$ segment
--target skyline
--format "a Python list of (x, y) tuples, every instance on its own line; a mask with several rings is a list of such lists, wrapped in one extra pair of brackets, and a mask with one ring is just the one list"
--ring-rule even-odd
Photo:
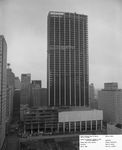
[(122, 38), (122, 33), (121, 29), (122, 23), (121, 19), (122, 15), (122, 2), (119, 0), (116, 1), (112, 0), (94, 0), (91, 2), (90, 0), (86, 1), (82, 1), (76, 0), (75, 2), (70, 0), (63, 1), (49, 0), (51, 1), (35, 0), (17, 0), (0, 0), (0, 19), (2, 23), (0, 26), (0, 34), (4, 35), (6, 40), (8, 49), (7, 52), (8, 58), (7, 62), (11, 64), (11, 67), (16, 76), (20, 77), (22, 73), (31, 73), (32, 80), (42, 80), (43, 87), (47, 87), (47, 16), (49, 11), (74, 12), (82, 14), (88, 15), (88, 33), (89, 69), (89, 83), (94, 83), (95, 88), (102, 88), (105, 82), (118, 82), (120, 88), (122, 88), (122, 84), (121, 80), (122, 72), (121, 65), (122, 67), (122, 54), (121, 50), (122, 44), (121, 40)]

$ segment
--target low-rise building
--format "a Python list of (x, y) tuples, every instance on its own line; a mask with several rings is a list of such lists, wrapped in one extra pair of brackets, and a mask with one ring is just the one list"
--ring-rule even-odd
[(88, 132), (102, 130), (103, 112), (102, 110), (93, 110), (89, 108), (78, 107), (68, 108), (59, 108), (47, 107), (43, 108), (42, 107), (38, 108), (34, 108), (30, 109), (31, 110), (24, 114), (24, 132), (28, 132), (32, 134), (34, 132), (40, 133), (39, 132), (47, 133), (51, 132), (52, 133), (63, 133), (68, 132), (66, 133), (75, 132)]

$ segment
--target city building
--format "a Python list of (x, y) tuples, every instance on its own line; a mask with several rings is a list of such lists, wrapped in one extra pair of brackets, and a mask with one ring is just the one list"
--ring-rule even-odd
[(30, 108), (29, 109), (28, 105), (20, 105), (20, 122), (23, 122), (24, 120), (24, 115), (29, 112)]
[(15, 89), (21, 89), (21, 83), (19, 77), (15, 77)]
[(13, 102), (13, 106), (14, 118), (16, 118), (16, 120), (20, 120), (20, 102), (21, 88), (21, 82), (19, 78), (20, 77), (15, 77), (15, 88)]
[(7, 86), (7, 93), (6, 106), (6, 133), (8, 130), (8, 128), (12, 119), (13, 115), (13, 87), (11, 86)]
[(8, 126), (10, 122), (11, 122), (13, 113), (13, 100), (14, 94), (15, 82), (14, 78), (15, 80), (15, 76), (14, 73), (13, 73), (11, 68), (9, 68), (10, 63), (9, 65), (8, 63), (7, 74), (7, 98), (6, 109), (7, 107), (6, 112), (7, 110), (6, 115), (6, 120), (7, 118), (6, 122)]
[(35, 107), (35, 106), (39, 107), (40, 105), (40, 94), (41, 84), (41, 80), (33, 80), (31, 86), (31, 106)]
[(20, 105), (29, 105), (30, 107), (30, 86), (31, 78), (31, 74), (27, 73), (29, 74), (21, 74), (21, 88), (20, 101)]
[(49, 105), (47, 103), (47, 88), (41, 88), (40, 91), (40, 105), (41, 107)]
[(104, 110), (103, 111), (103, 120), (106, 122), (113, 122), (122, 124), (122, 90), (118, 89), (118, 84), (116, 83), (105, 83), (104, 85), (104, 89), (103, 89), (100, 91), (98, 91), (98, 109)]
[(94, 84), (92, 82), (89, 86), (89, 96), (90, 108), (94, 109), (98, 109), (98, 101), (95, 97), (95, 95)]
[(5, 140), (5, 135), (6, 119), (6, 107), (7, 91), (7, 78), (6, 80), (7, 76), (7, 70), (6, 72), (7, 67), (6, 69), (7, 63), (7, 45), (5, 39), (3, 35), (0, 35), (0, 149), (1, 149)]
[(33, 80), (31, 86), (31, 106), (34, 107), (40, 107), (47, 106), (47, 88), (42, 88), (41, 85), (41, 81), (35, 80)]
[(94, 91), (94, 84), (92, 82), (89, 86), (89, 94), (90, 102), (94, 101), (94, 94), (95, 96)]
[(108, 123), (107, 124), (107, 134), (122, 134), (122, 124), (118, 124), (114, 122), (110, 122)]
[(48, 100), (48, 105), (51, 106), (89, 106), (89, 82), (88, 49), (88, 30), (87, 17), (88, 16), (75, 13), (63, 12), (55, 12), (51, 11), (48, 15), (48, 35), (47, 40), (48, 38), (47, 51), (47, 78)]
[(32, 87), (35, 88), (42, 88), (42, 81), (40, 80), (32, 80)]
[(102, 128), (103, 114), (102, 110), (94, 110), (89, 108), (83, 107), (76, 107), (68, 108), (68, 107), (64, 109), (64, 108), (48, 107), (39, 107), (37, 108), (32, 108), (24, 113), (24, 133), (28, 133), (32, 134), (39, 133), (54, 133), (52, 134), (59, 133), (69, 133), (74, 132), (72, 133), (81, 132), (85, 133), (83, 132), (89, 133), (93, 132), (102, 131)]
[(14, 93), (13, 104), (13, 109), (14, 119), (15, 117), (17, 121), (18, 120), (20, 119), (20, 91), (22, 90), (18, 89), (15, 89)]
[(107, 90), (118, 90), (118, 83), (114, 82), (110, 83), (104, 83), (104, 89)]
[(13, 86), (13, 91), (15, 87), (15, 77), (14, 73), (13, 73), (11, 68), (7, 68), (7, 85), (9, 86)]

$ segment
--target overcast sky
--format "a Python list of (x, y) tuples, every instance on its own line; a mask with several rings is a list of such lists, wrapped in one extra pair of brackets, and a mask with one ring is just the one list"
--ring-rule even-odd
[(122, 88), (122, 0), (0, 0), (0, 34), (4, 34), (8, 47), (7, 60), (11, 65), (11, 67), (16, 76), (20, 77), (22, 73), (31, 73), (32, 80), (42, 80), (42, 86), (45, 87), (47, 86), (47, 16), (49, 11), (57, 11), (76, 12), (76, 13), (88, 15), (88, 19), (89, 51), (89, 83), (94, 83), (95, 88), (102, 88), (105, 82), (119, 82), (119, 88)]

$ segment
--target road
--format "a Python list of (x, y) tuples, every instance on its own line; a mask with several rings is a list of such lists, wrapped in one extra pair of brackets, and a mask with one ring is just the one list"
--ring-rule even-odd
[[(66, 138), (74, 138), (72, 137), (76, 138), (74, 137), (80, 137), (78, 136), (82, 134), (80, 133), (74, 133), (72, 134), (64, 134), (60, 135), (62, 134), (58, 135), (47, 135), (33, 136), (29, 136), (26, 138), (19, 138), (21, 139), (18, 141), (23, 142), (34, 140), (38, 140), (49, 139), (53, 139)], [(94, 133), (90, 133), (86, 132), (87, 133), (83, 132), (85, 133), (81, 133), (85, 135), (85, 134), (89, 135), (87, 134), (91, 135), (90, 134), (92, 135)], [(97, 132), (97, 134), (104, 134), (106, 133), (99, 131), (101, 132)]]
[(9, 135), (7, 138), (7, 149), (5, 150), (17, 150), (18, 148), (19, 139), (16, 134), (16, 133), (12, 135)]

